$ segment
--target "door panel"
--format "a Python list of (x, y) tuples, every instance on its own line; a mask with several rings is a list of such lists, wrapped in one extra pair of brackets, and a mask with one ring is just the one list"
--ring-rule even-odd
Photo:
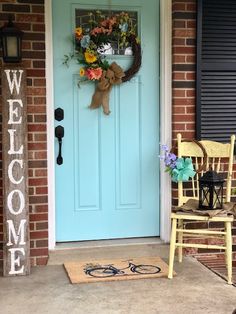
[[(79, 65), (73, 60), (67, 69), (62, 63), (63, 55), (73, 50), (71, 38), (75, 24), (75, 8), (94, 9), (110, 9), (105, 0), (94, 0), (90, 6), (87, 0), (53, 0), (53, 33), (54, 55), (54, 90), (55, 108), (60, 107), (64, 109), (64, 121), (55, 122), (55, 126), (59, 124), (64, 126), (65, 134), (63, 141), (62, 153), (64, 161), (62, 165), (56, 165), (56, 241), (70, 241), (132, 237), (159, 236), (159, 175), (158, 162), (159, 128), (159, 29), (158, 21), (159, 1), (155, 0), (132, 0), (126, 5), (127, 1), (122, 0), (112, 1), (112, 10), (138, 11), (138, 24), (142, 46), (142, 67), (135, 77), (128, 82), (118, 86), (114, 86), (110, 95), (110, 109), (112, 113), (108, 116), (104, 115), (101, 109), (92, 110), (87, 109), (96, 86), (92, 83), (83, 84), (79, 89), (77, 85), (79, 74)], [(125, 69), (129, 68), (132, 62), (132, 56), (107, 56), (109, 62), (115, 61)], [(56, 155), (58, 152), (58, 144), (55, 139)]]

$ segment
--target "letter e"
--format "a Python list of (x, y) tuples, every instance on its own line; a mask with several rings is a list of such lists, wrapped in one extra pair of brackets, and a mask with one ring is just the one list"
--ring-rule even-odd
[[(21, 99), (11, 99), (6, 101), (9, 103), (9, 119), (8, 124), (21, 124), (22, 122), (22, 118), (23, 117), (19, 116), (19, 107), (17, 106), (17, 102), (20, 106), (21, 107), (23, 107), (23, 104)], [(15, 109), (14, 107), (14, 103), (16, 103)], [(17, 119), (18, 117), (18, 121)]]
[(24, 271), (24, 265), (22, 265), (22, 267), (20, 269), (16, 270), (16, 266), (20, 267), (20, 256), (16, 257), (15, 255), (17, 251), (22, 253), (23, 256), (25, 256), (25, 252), (24, 248), (11, 248), (9, 250), (11, 254), (11, 259), (10, 257), (11, 263), (11, 268), (9, 272), (9, 275), (22, 274)]

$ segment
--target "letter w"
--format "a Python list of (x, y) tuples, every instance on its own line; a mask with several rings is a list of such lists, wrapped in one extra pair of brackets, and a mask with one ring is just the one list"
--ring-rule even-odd
[[(5, 70), (5, 71), (7, 78), (8, 84), (11, 94), (13, 94), (14, 88), (15, 86), (18, 95), (20, 91), (20, 89), (22, 76), (23, 70), (9, 70)], [(13, 74), (13, 78), (11, 78), (10, 72), (14, 73)], [(19, 76), (17, 79), (17, 71), (19, 72)]]
[[(22, 219), (20, 222), (20, 223), (17, 234), (12, 220), (7, 220), (8, 228), (8, 241), (7, 246), (13, 245), (11, 237), (12, 234), (14, 241), (15, 246), (19, 241), (19, 245), (23, 245), (25, 244), (24, 237), (24, 226), (26, 222), (26, 219)], [(19, 240), (19, 236), (20, 238), (20, 243)]]

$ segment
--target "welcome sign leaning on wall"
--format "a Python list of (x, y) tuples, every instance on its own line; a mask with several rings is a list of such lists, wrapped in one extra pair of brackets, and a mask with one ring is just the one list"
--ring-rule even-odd
[(30, 270), (29, 249), (29, 231), (28, 192), (27, 141), (27, 131), (26, 92), (25, 88), (26, 84), (26, 79), (25, 70), (16, 66), (10, 66), (2, 69), (2, 120), (3, 128), (2, 132), (3, 140), (3, 195), (4, 217), (3, 226), (4, 224), (4, 267), (3, 272), (5, 276), (24, 275), (29, 274)]

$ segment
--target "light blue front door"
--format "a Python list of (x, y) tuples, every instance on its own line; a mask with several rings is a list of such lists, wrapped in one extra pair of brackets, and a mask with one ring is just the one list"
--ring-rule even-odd
[[(159, 236), (159, 180), (158, 157), (159, 135), (159, 0), (112, 0), (112, 5), (106, 0), (72, 0), (53, 0), (53, 37), (54, 69), (54, 98), (55, 109), (59, 107), (64, 110), (64, 119), (59, 122), (55, 121), (55, 126), (61, 124), (64, 128), (64, 136), (62, 146), (63, 165), (57, 165), (58, 143), (55, 138), (56, 198), (56, 241), (72, 241), (102, 239), (154, 236)], [(72, 35), (75, 24), (75, 9), (104, 9), (111, 10), (137, 11), (139, 35), (142, 47), (142, 66), (137, 75), (129, 82), (113, 87), (110, 97), (110, 109), (112, 113), (108, 116), (104, 115), (101, 109), (93, 110), (88, 109), (95, 86), (89, 83), (78, 88), (77, 83), (79, 76), (79, 65), (75, 62), (71, 62), (69, 68), (61, 64), (63, 56), (72, 50)], [(108, 61), (114, 60), (125, 69), (129, 68), (132, 61), (132, 56), (112, 56)]]

